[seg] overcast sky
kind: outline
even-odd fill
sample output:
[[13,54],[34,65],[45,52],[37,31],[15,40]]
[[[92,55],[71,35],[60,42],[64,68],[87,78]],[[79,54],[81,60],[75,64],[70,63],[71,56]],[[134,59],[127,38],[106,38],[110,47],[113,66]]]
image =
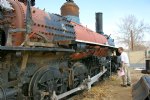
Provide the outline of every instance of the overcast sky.
[[[150,0],[74,0],[75,3],[79,6],[80,10],[80,22],[84,25],[88,25],[86,26],[94,31],[95,31],[95,12],[102,12],[103,14],[103,30],[105,34],[113,34],[111,35],[115,38],[117,30],[117,23],[119,23],[121,18],[122,18],[129,15],[133,15],[139,20],[144,20],[145,23],[150,24]],[[60,14],[60,7],[67,1],[65,0],[36,0],[36,7],[40,7],[38,8],[43,9],[45,8],[47,12]],[[147,34],[145,37],[145,39],[150,41],[150,32],[148,36]]]

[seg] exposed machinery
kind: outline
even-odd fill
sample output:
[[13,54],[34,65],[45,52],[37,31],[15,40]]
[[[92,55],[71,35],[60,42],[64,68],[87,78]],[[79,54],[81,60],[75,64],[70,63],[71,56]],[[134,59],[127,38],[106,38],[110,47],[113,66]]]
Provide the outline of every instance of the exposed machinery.
[[48,100],[52,99],[53,100],[60,99],[70,94],[78,91],[84,89],[90,89],[91,85],[95,82],[104,77],[111,75],[111,73],[116,71],[118,65],[117,58],[117,48],[114,47],[114,40],[109,37],[103,33],[102,26],[102,13],[96,13],[97,25],[97,33],[85,27],[80,24],[79,15],[79,7],[75,4],[73,0],[68,0],[61,8],[61,15],[48,13],[44,11],[37,8],[33,7],[35,4],[35,0],[0,0],[0,64],[0,100]]

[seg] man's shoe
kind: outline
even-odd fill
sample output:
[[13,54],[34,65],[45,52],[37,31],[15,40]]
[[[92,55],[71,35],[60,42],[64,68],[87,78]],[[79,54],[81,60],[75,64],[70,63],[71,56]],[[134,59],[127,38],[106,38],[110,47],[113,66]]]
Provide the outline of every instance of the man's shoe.
[[122,87],[127,87],[127,85],[121,84]]
[[127,84],[127,86],[131,86],[131,84]]

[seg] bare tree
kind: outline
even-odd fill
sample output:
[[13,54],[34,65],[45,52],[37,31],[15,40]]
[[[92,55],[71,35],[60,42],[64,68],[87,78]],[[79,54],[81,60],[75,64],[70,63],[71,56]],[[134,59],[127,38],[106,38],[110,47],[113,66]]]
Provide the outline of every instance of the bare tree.
[[137,20],[137,18],[133,15],[129,15],[129,16],[122,18],[119,24],[118,25],[119,30],[118,31],[119,34],[118,39],[121,43],[123,43],[127,46],[128,46],[131,51],[132,45],[133,42],[133,47],[136,47],[137,50],[138,46],[137,48],[138,44],[141,48],[141,42],[143,39],[145,31],[146,32],[150,31],[150,27],[147,23],[146,25],[142,19],[141,21]]

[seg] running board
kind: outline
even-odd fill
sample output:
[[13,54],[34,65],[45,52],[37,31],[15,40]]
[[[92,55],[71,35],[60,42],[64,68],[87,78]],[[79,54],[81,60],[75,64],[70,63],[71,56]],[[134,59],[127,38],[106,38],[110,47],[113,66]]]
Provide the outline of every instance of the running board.
[[98,81],[101,76],[108,70],[106,69],[103,70],[103,71],[96,75],[91,78],[88,76],[88,79],[85,79],[82,84],[78,87],[64,93],[59,95],[56,95],[55,91],[54,91],[52,96],[51,99],[52,100],[58,100],[63,98],[73,93],[77,92],[81,90],[87,89],[87,90],[91,89],[91,85],[97,81]]
[[132,92],[133,100],[150,100],[150,76],[146,75],[144,76],[142,76],[140,80],[134,85],[133,84]]

